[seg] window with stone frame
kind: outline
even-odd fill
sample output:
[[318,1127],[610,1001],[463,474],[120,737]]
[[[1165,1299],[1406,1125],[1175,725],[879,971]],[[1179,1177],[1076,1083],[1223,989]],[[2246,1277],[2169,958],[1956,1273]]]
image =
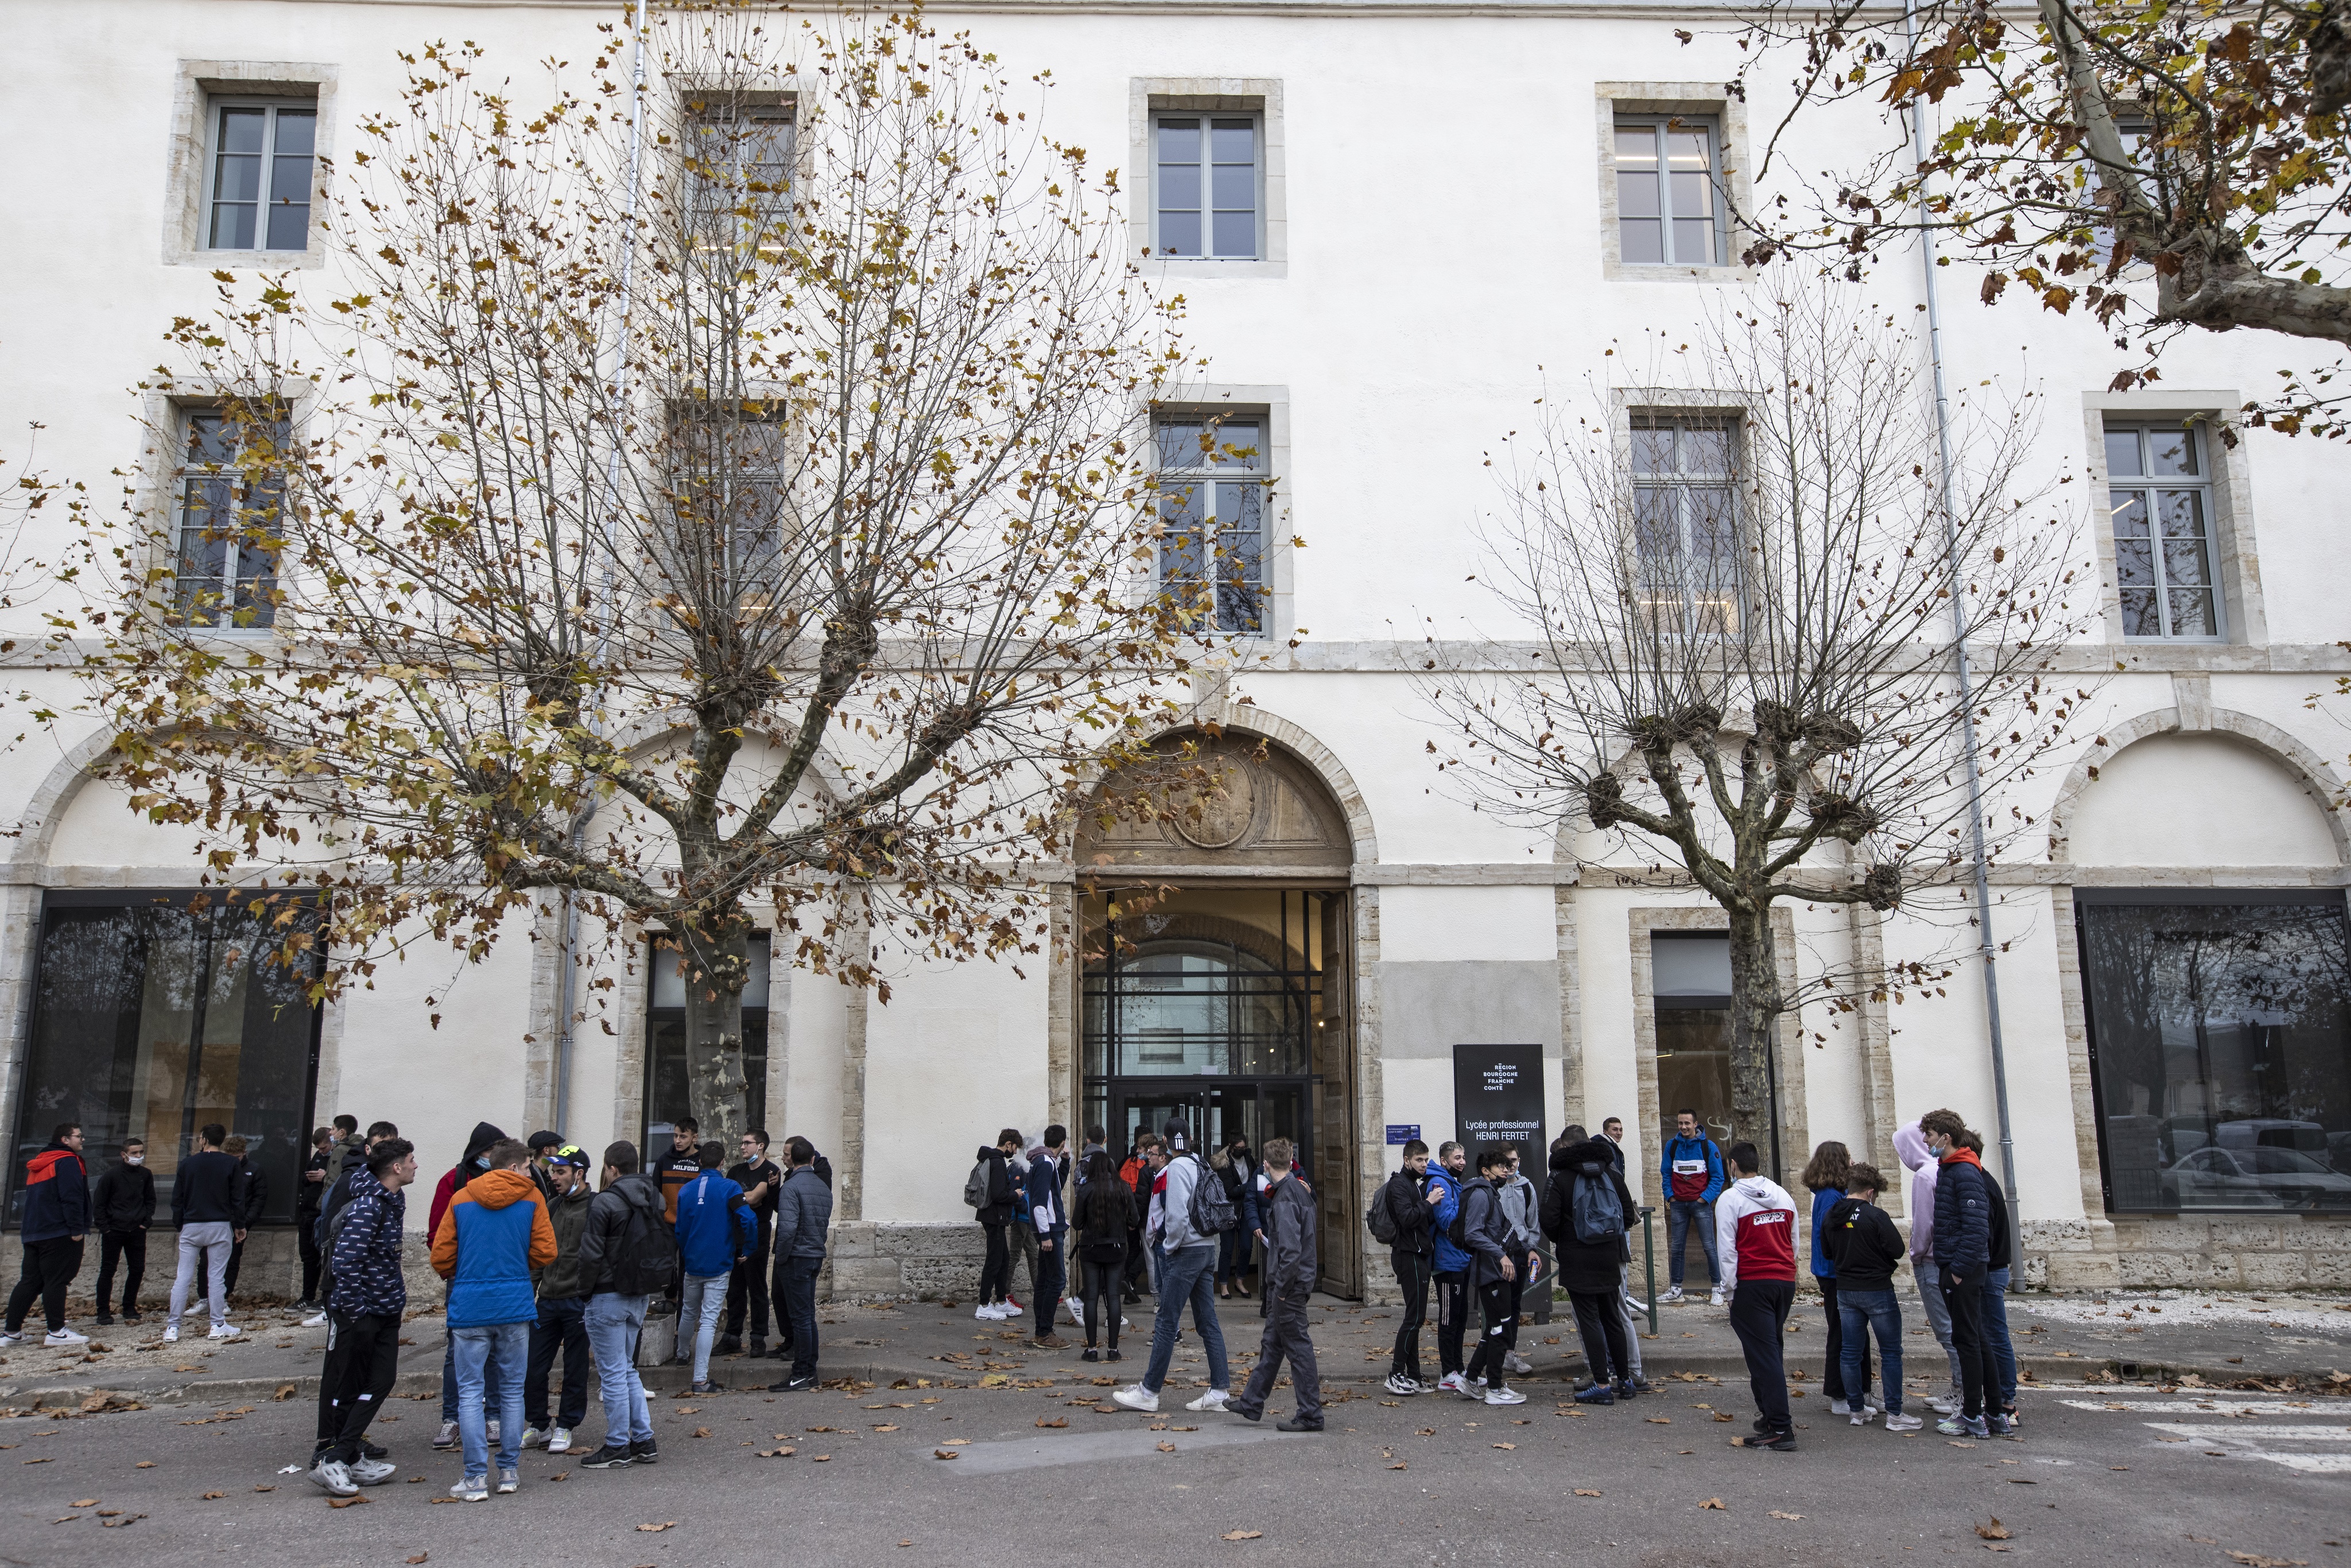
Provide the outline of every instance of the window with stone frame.
[[2123,636],[2128,640],[2218,642],[2227,636],[2226,612],[2218,570],[2212,474],[2203,429],[2193,423],[2145,423],[2109,419],[2104,432],[2109,512]]
[[1262,629],[1267,594],[1268,418],[1263,412],[1205,413],[1161,412],[1155,423],[1157,465],[1155,479],[1160,524],[1159,576],[1162,591],[1175,595],[1201,630],[1253,634]]
[[1695,636],[1734,634],[1740,626],[1742,600],[1736,495],[1739,434],[1736,418],[1720,414],[1686,414],[1652,411],[1635,413],[1631,419],[1633,484],[1633,566],[1637,590],[1659,633]]
[[308,249],[319,105],[314,99],[214,99],[209,103],[203,248],[233,251],[304,251]]
[[282,411],[225,407],[189,410],[181,417],[183,444],[177,483],[174,584],[180,612],[190,623],[227,628],[262,628],[274,623],[286,495],[283,455],[290,437],[290,423]]

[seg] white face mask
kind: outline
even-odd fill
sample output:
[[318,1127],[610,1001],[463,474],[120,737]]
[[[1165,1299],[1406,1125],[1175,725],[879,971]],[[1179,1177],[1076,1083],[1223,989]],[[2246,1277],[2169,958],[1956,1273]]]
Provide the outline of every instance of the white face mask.
[[126,1164],[132,1166],[143,1165],[144,1154],[126,1154],[124,1157]]

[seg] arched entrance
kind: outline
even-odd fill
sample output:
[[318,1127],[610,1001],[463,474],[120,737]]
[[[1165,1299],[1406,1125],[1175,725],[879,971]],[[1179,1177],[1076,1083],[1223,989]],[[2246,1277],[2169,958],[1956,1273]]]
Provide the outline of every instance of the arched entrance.
[[1349,836],[1344,814],[1301,759],[1270,741],[1229,734],[1168,738],[1165,750],[1196,743],[1220,782],[1218,793],[1195,810],[1155,821],[1125,821],[1081,839],[1079,1093],[1081,1121],[1103,1125],[1122,1151],[1143,1131],[1179,1116],[1208,1149],[1244,1134],[1254,1150],[1277,1136],[1297,1144],[1322,1207],[1322,1287],[1337,1294],[1360,1296],[1364,1284],[1354,1218],[1358,1187]]

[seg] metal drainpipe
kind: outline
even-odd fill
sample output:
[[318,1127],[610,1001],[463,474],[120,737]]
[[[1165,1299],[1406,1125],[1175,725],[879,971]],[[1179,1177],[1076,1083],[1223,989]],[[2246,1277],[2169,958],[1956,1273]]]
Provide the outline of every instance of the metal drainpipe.
[[[629,124],[629,175],[624,204],[625,217],[618,322],[614,338],[615,362],[611,400],[616,410],[623,405],[627,391],[625,336],[632,307],[634,253],[634,225],[639,195],[642,151],[642,111],[646,68],[643,45],[644,0],[635,0],[630,10],[632,56],[632,87]],[[580,914],[577,897],[568,888],[563,894],[565,932],[562,951],[560,1031],[558,1043],[555,1117],[558,1129],[568,1132],[569,1094],[574,1051],[575,970],[580,932]],[[617,436],[607,466],[606,536],[602,586],[604,604],[609,609],[613,594],[611,519],[618,504],[620,454]],[[592,805],[579,811],[571,832],[575,852],[583,850]],[[600,632],[596,657],[600,665],[609,643],[609,632]]]
[[[1938,265],[1932,228],[1922,223],[1920,236],[1942,495],[1944,501],[1946,548],[1954,632],[1953,649],[1963,726],[1963,757],[1973,857],[1973,882],[1994,1085],[2001,1171],[2013,1243],[2020,1231],[2014,1158],[1991,915],[1970,661],[1964,645],[1965,616],[1956,550],[1956,536],[1949,511],[1952,464],[1938,287]],[[1922,167],[1926,161],[1923,106],[1914,99],[1909,109],[1914,157]],[[1914,57],[1917,46],[1916,0],[1905,0],[1906,39]],[[2012,1269],[2018,1256],[2011,1245]]]

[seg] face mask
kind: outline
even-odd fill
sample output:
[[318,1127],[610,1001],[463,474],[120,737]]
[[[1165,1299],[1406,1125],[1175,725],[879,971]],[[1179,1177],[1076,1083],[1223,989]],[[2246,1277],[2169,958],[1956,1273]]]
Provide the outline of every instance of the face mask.
[[487,1155],[478,1156],[475,1163],[480,1168],[486,1170],[490,1166]]
[[133,1154],[124,1155],[126,1164],[132,1166],[143,1165],[144,1154]]

